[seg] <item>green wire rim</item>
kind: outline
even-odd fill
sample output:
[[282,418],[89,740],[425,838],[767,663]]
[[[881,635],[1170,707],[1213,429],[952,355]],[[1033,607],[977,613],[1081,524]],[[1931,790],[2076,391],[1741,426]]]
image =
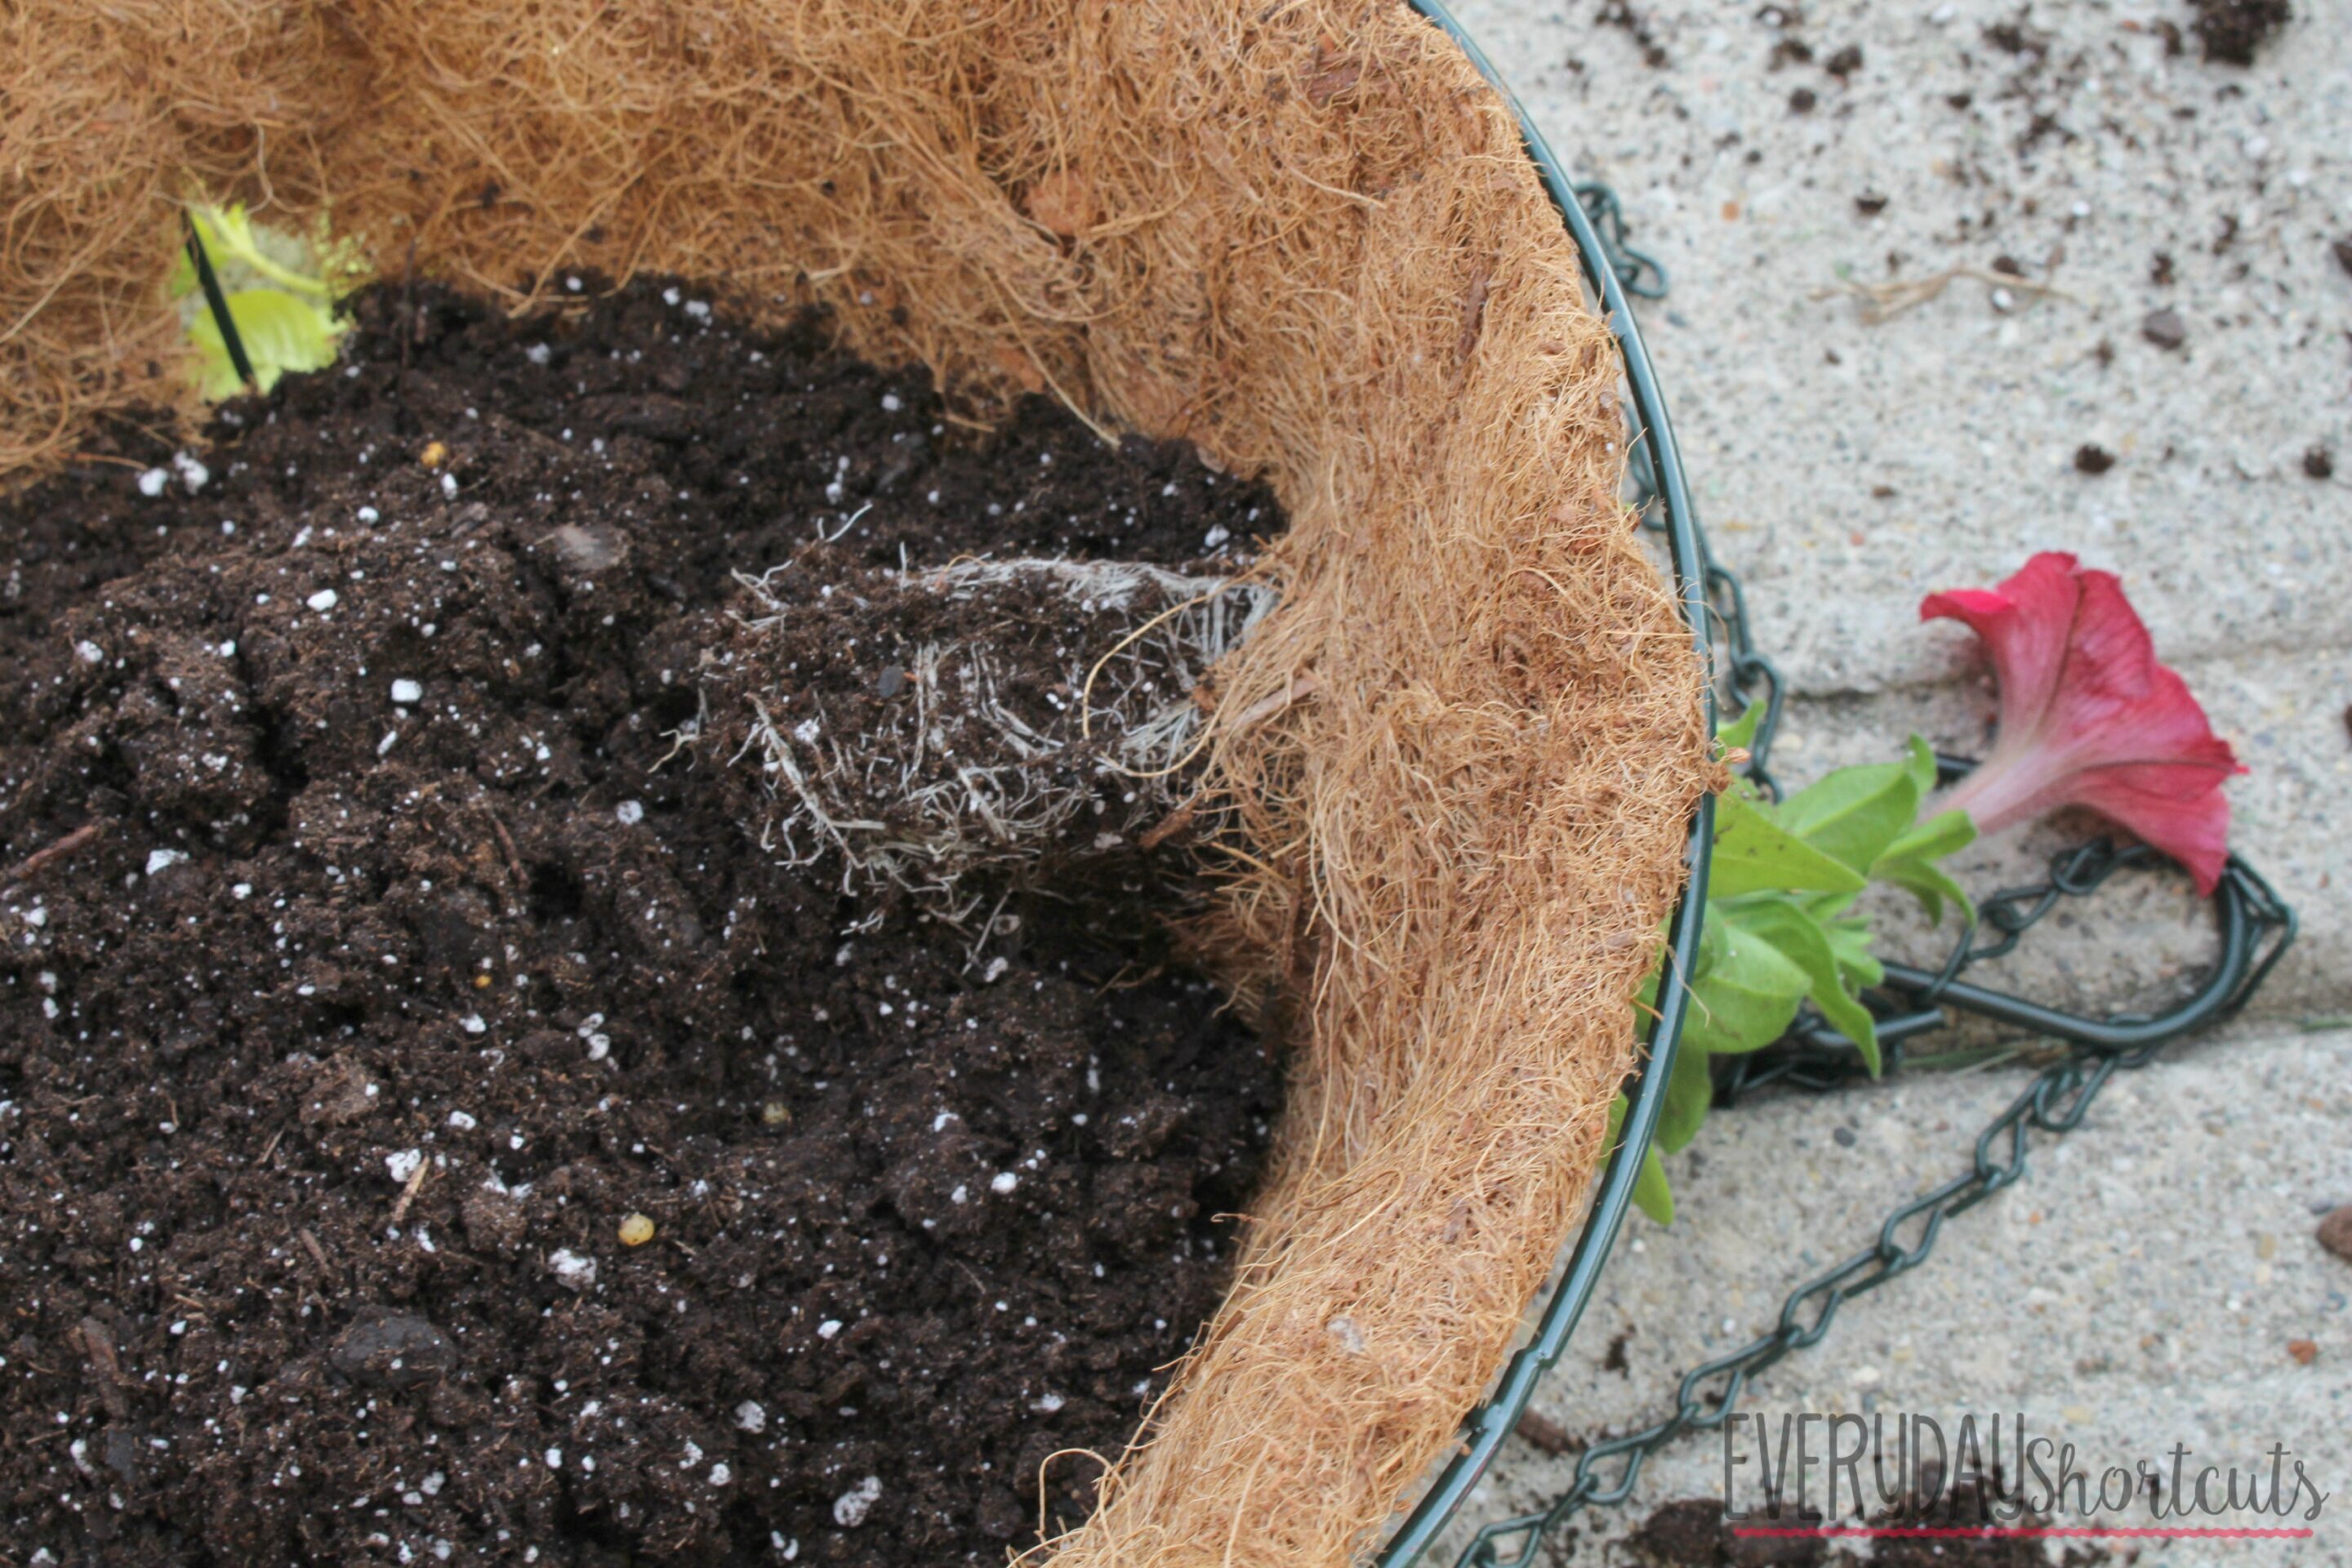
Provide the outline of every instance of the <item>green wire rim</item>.
[[[1465,1420],[1461,1447],[1379,1553],[1377,1568],[1413,1568],[1454,1517],[1519,1419],[1539,1381],[1564,1353],[1613,1247],[1662,1108],[1687,1007],[1686,989],[1663,985],[1644,1058],[1628,1089],[1630,1106],[1583,1228],[1525,1347],[1511,1357],[1489,1399]],[[1681,609],[1701,658],[1712,668],[1705,550],[1658,380],[1631,309],[1632,276],[1621,277],[1595,225],[1548,143],[1476,42],[1440,0],[1408,0],[1414,10],[1445,32],[1512,110],[1525,145],[1579,250],[1582,268],[1620,346],[1637,427],[1633,447],[1645,444]],[[1689,973],[1696,965],[1706,894],[1707,847],[1713,836],[1714,797],[1704,796],[1694,816],[1686,852],[1689,876],[1668,928],[1669,973]],[[1706,699],[1710,734],[1714,731],[1715,707],[1711,684]]]

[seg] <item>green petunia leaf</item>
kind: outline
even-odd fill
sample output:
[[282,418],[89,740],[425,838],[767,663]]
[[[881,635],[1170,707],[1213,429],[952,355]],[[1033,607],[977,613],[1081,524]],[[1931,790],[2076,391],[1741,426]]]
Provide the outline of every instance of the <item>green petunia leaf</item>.
[[[1874,1076],[1884,1068],[1876,1025],[1860,993],[1885,981],[1869,917],[1853,911],[1858,895],[1873,881],[1906,889],[1939,921],[1948,900],[1973,919],[1967,893],[1936,862],[1973,841],[1976,828],[1964,813],[1946,812],[1920,820],[1921,805],[1937,784],[1933,748],[1914,735],[1901,762],[1839,769],[1781,803],[1763,798],[1749,780],[1738,776],[1717,803],[1705,919],[1691,973],[1672,978],[1689,988],[1685,1026],[1652,1148],[1646,1153],[1635,1200],[1661,1224],[1672,1218],[1673,1203],[1660,1155],[1678,1152],[1693,1141],[1713,1103],[1712,1056],[1754,1051],[1780,1039],[1806,1003],[1852,1042]],[[1726,752],[1751,744],[1764,709],[1749,706],[1718,735]],[[1638,997],[1643,1015],[1654,1015],[1666,958],[1663,949]]]
[[1806,971],[1759,931],[1728,917],[1721,908],[1710,910],[1710,920],[1723,934],[1721,954],[1695,977],[1684,1038],[1710,1051],[1728,1053],[1753,1051],[1771,1043],[1788,1027],[1811,984]]
[[1874,869],[1874,879],[1911,891],[1932,923],[1940,924],[1946,900],[1955,904],[1963,921],[1975,920],[1974,906],[1964,889],[1947,872],[1921,858],[1883,859]]
[[1935,752],[1931,745],[1920,736],[1914,734],[1906,742],[1905,765],[1916,787],[1919,800],[1924,803],[1934,791],[1939,779]]
[[1717,742],[1723,752],[1751,747],[1757,731],[1765,711],[1765,703],[1759,702],[1749,703],[1730,724],[1718,728]]
[[1879,857],[1910,827],[1916,815],[1919,796],[1915,778],[1904,763],[1849,767],[1833,772],[1780,804],[1775,816],[1780,826],[1857,872],[1865,874]]
[[[268,390],[286,373],[320,369],[334,362],[336,342],[346,328],[334,315],[331,299],[362,279],[360,254],[354,245],[331,239],[322,221],[310,238],[254,224],[241,205],[197,205],[188,208],[188,218],[215,271],[259,390]],[[209,303],[197,296],[198,276],[184,247],[180,247],[169,289],[181,304],[190,342],[196,352],[192,368],[203,396],[216,400],[244,390]]]
[[1708,892],[1710,901],[1760,891],[1807,891],[1857,892],[1866,884],[1862,873],[1780,826],[1762,805],[1728,795],[1718,797]]
[[[1652,1146],[1645,1150],[1631,1195],[1632,1201],[1644,1215],[1662,1226],[1673,1224],[1675,1206],[1654,1138]],[[1610,1106],[1606,1141],[1612,1159],[1618,1152],[1618,1136],[1629,1107],[1624,1096],[1621,1092]]]
[[1676,1053],[1654,1139],[1657,1148],[1664,1153],[1677,1152],[1692,1141],[1712,1106],[1712,1078],[1708,1067],[1710,1053],[1685,1040]]
[[1883,966],[1872,952],[1873,931],[1867,917],[1844,913],[1853,901],[1851,896],[1822,895],[1801,901],[1801,906],[1822,926],[1843,979],[1855,988],[1881,984],[1885,978]]
[[1927,860],[1941,858],[1974,842],[1977,836],[1973,822],[1963,811],[1948,811],[1916,824],[1891,842],[1882,852],[1879,860],[1910,859]]
[[1726,920],[1748,936],[1765,942],[1805,973],[1808,983],[1806,996],[1827,1021],[1854,1043],[1874,1077],[1880,1070],[1880,1054],[1873,1016],[1847,987],[1845,972],[1822,924],[1800,903],[1776,899],[1727,906],[1720,912]]

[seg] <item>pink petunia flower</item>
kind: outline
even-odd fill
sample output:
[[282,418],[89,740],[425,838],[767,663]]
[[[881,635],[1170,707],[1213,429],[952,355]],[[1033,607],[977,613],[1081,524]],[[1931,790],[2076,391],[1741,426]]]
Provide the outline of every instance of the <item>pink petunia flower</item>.
[[1997,588],[1956,590],[1928,595],[1921,604],[1921,618],[1958,618],[1977,633],[1990,656],[1999,689],[1998,726],[1992,752],[1934,809],[1963,809],[1986,835],[2071,805],[2084,805],[2125,827],[2189,868],[2201,893],[2211,893],[2226,860],[2229,806],[2221,786],[2232,774],[2245,772],[2176,672],[2157,661],[2149,635],[2112,573],[2082,570],[2072,554],[2042,552]]

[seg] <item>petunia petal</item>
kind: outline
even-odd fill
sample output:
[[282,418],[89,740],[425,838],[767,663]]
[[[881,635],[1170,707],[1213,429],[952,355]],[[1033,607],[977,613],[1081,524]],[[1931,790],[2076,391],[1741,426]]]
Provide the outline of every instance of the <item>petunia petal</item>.
[[2044,552],[1994,590],[1959,590],[1931,595],[1922,605],[1923,618],[1956,617],[1976,629],[1992,659],[2000,689],[2000,717],[1993,751],[1939,805],[1966,811],[1986,834],[2074,804],[2097,811],[2180,861],[2210,894],[2226,859],[2229,809],[2220,785],[2242,768],[2177,673],[2158,661],[2147,631],[2111,573],[2081,570],[2072,555]]
[[2057,689],[2067,663],[2068,641],[2080,596],[2075,557],[2065,552],[2039,552],[1995,590],[1956,590],[1929,595],[1921,605],[1921,618],[1958,618],[1970,626],[1986,645],[2000,690],[2002,728],[2014,731],[2037,730]]
[[[2137,764],[2093,769],[2074,775],[2072,800],[2105,816],[2181,863],[2191,872],[2200,893],[2210,895],[2217,885],[2228,856],[2229,803],[2218,781],[2243,769]],[[2183,788],[2182,774],[2191,780]]]

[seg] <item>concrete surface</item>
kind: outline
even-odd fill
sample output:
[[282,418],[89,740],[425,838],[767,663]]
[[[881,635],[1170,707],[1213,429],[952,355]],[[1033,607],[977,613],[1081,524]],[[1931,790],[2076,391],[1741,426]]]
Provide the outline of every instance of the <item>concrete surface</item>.
[[[2317,1214],[2352,1195],[2352,837],[2343,824],[2352,762],[2352,275],[2330,247],[2352,235],[2352,27],[2336,0],[2296,0],[2297,18],[2246,69],[2168,50],[2161,25],[2190,22],[2188,0],[2041,6],[2024,15],[1996,0],[1635,5],[1637,29],[1596,22],[1597,0],[1458,0],[1457,6],[1574,173],[1617,187],[1639,246],[1672,270],[1672,296],[1643,313],[1705,519],[1796,695],[1777,766],[1795,784],[1847,762],[1886,758],[1912,730],[1960,751],[1980,748],[1991,701],[1956,628],[1916,623],[1923,593],[1999,581],[2035,549],[2066,549],[2119,573],[2158,641],[2253,771],[2232,785],[2236,844],[2302,912],[2304,938],[2246,1017],[2110,1089],[2081,1132],[2038,1153],[2027,1182],[1948,1226],[1929,1265],[1850,1308],[1824,1343],[1764,1375],[1748,1397],[1770,1411],[2012,1412],[2105,1463],[2190,1448],[2247,1464],[2284,1441],[2336,1498],[2307,1542],[2143,1545],[2148,1562],[2352,1563],[2352,1267],[2315,1245]],[[1668,1232],[1634,1218],[1570,1355],[1537,1407],[1572,1436],[1629,1428],[1665,1409],[1676,1375],[1764,1328],[1788,1289],[1867,1241],[1889,1205],[1963,1168],[1976,1127],[2026,1081],[2014,1068],[1918,1078],[1823,1100],[1780,1099],[1718,1114],[1675,1171],[1685,1218]],[[2084,1005],[2158,1002],[2195,977],[2208,927],[2184,884],[2151,876],[2080,911],[2001,972],[2020,990]],[[1721,1495],[1721,1447],[1703,1438],[1670,1450],[1613,1520],[1592,1515],[1562,1563],[1629,1561],[1609,1540],[1667,1499]],[[1469,1512],[1487,1518],[1541,1505],[1572,1467],[1514,1442]],[[1997,265],[2021,281],[1955,280],[1937,297],[1880,321],[1847,288]],[[1978,889],[2035,872],[2058,837],[2044,831],[1975,850],[1962,870]],[[2162,308],[2179,313],[2186,342],[2162,349],[2142,328]],[[2093,443],[2116,459],[2098,475],[2075,464]],[[2333,457],[2332,479],[2305,472],[2313,448]],[[1825,66],[1851,45],[1862,59],[1842,76]],[[1622,1374],[1601,1363],[1625,1331]]]

